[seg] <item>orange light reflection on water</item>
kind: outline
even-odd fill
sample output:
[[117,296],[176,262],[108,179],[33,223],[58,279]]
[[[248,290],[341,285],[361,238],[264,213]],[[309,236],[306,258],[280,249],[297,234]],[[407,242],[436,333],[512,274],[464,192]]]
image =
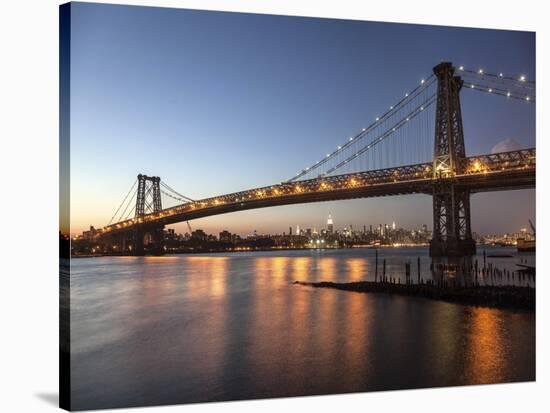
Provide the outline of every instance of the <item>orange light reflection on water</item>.
[[355,281],[366,280],[367,276],[365,262],[364,258],[351,258],[346,261],[349,277],[349,281]]
[[324,257],[319,260],[319,280],[326,281],[336,281],[336,268],[337,262],[335,258],[329,257]]
[[486,308],[481,308],[477,307],[472,309],[471,318],[471,325],[468,337],[468,344],[469,350],[466,355],[465,366],[465,374],[468,383],[493,383],[503,381],[503,369],[506,356],[503,349],[502,322],[498,310]]

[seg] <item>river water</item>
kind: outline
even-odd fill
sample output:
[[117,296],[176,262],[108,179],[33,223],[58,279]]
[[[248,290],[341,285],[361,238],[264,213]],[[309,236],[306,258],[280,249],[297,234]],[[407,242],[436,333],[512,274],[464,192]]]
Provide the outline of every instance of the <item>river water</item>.
[[[71,371],[73,409],[85,409],[337,393],[472,384],[530,381],[535,379],[535,315],[528,312],[482,308],[416,298],[374,294],[365,294],[292,285],[292,281],[349,281],[375,279],[375,251],[367,248],[317,251],[292,251],[150,257],[109,257],[72,259],[71,264]],[[417,277],[417,263],[420,256],[421,278],[431,278],[430,261],[425,248],[379,249],[379,273],[385,258],[387,275],[404,278],[404,262],[411,262],[413,280]],[[534,254],[518,255],[511,248],[487,249],[486,261],[499,268],[517,270],[516,263],[534,264]],[[499,282],[525,285],[534,282],[516,278]],[[482,248],[478,248],[478,264],[483,264]],[[496,254],[510,254],[514,257],[489,258]]]

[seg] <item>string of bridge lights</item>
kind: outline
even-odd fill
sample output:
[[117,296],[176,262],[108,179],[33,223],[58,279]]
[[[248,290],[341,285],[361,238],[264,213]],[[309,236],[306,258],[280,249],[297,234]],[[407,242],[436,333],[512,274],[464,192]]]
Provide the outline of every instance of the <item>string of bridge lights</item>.
[[470,89],[486,93],[491,94],[502,96],[513,99],[520,100],[524,101],[528,103],[535,103],[537,100],[529,95],[520,95],[513,93],[508,90],[498,88],[487,85],[477,84],[468,82],[464,82],[464,86]]
[[405,117],[388,129],[377,138],[362,148],[358,151],[324,173],[319,176],[326,176],[339,169],[384,140],[417,116],[434,103],[437,95],[433,94],[420,105],[415,108]]
[[475,70],[468,69],[461,65],[458,69],[459,72],[467,73],[477,75],[484,76],[498,80],[506,80],[518,82],[527,86],[535,85],[535,81],[528,80],[526,75],[509,76],[504,74],[502,71],[497,74],[487,72],[483,69],[479,69]]
[[388,110],[381,115],[376,117],[374,121],[355,135],[349,137],[346,143],[339,145],[332,153],[327,153],[325,157],[318,161],[314,164],[302,170],[286,182],[289,183],[307,174],[321,166],[329,160],[353,144],[355,144],[367,135],[384,121],[388,119],[400,110],[405,104],[414,99],[420,94],[420,92],[426,89],[435,82],[435,75],[433,74],[425,78],[422,78],[419,85],[409,92],[405,93],[403,97],[395,104],[390,106]]

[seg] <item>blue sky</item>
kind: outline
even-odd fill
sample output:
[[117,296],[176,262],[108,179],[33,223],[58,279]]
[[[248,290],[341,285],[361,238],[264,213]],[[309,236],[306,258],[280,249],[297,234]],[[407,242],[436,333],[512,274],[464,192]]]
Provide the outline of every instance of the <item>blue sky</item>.
[[[139,172],[159,176],[171,186],[194,199],[275,183],[286,179],[313,162],[361,128],[429,74],[433,66],[444,59],[474,69],[525,75],[530,79],[535,79],[535,35],[531,33],[218,12],[195,11],[161,8],[73,3],[71,42],[71,176],[72,232],[77,232],[91,224],[98,226],[106,224]],[[334,202],[263,209],[198,220],[191,224],[214,233],[224,229],[239,233],[288,231],[288,226],[321,227],[330,211],[337,226],[388,223],[416,227],[426,222],[431,228],[431,198],[424,195]],[[462,101],[467,154],[488,153],[497,142],[510,138],[527,148],[535,145],[534,106],[464,91]],[[472,199],[473,229],[480,233],[517,230],[536,214],[534,190],[474,195]],[[183,223],[177,230],[187,230]]]

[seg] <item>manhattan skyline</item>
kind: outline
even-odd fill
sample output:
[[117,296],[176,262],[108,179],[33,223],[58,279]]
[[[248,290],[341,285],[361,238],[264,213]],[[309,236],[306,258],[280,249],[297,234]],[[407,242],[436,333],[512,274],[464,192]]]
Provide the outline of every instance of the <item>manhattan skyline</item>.
[[[339,20],[166,9],[76,3],[73,19],[71,77],[71,233],[78,233],[92,225],[99,227],[107,222],[139,172],[159,176],[177,190],[195,199],[281,182],[338,145],[350,135],[365,126],[420,79],[430,75],[433,66],[444,59],[474,70],[482,67],[495,73],[505,69],[509,75],[523,74],[534,81],[534,33]],[[216,233],[223,229],[242,234],[279,232],[287,226],[321,227],[329,213],[338,218],[337,226],[398,222],[409,228],[432,223],[432,197],[423,195],[338,201],[260,209],[194,220],[193,227]],[[534,106],[462,93],[463,115],[467,155],[489,153],[497,144],[510,139],[524,148],[535,146]],[[517,231],[535,217],[535,189],[472,195],[472,229],[479,233]],[[185,223],[172,226],[185,233]]]

